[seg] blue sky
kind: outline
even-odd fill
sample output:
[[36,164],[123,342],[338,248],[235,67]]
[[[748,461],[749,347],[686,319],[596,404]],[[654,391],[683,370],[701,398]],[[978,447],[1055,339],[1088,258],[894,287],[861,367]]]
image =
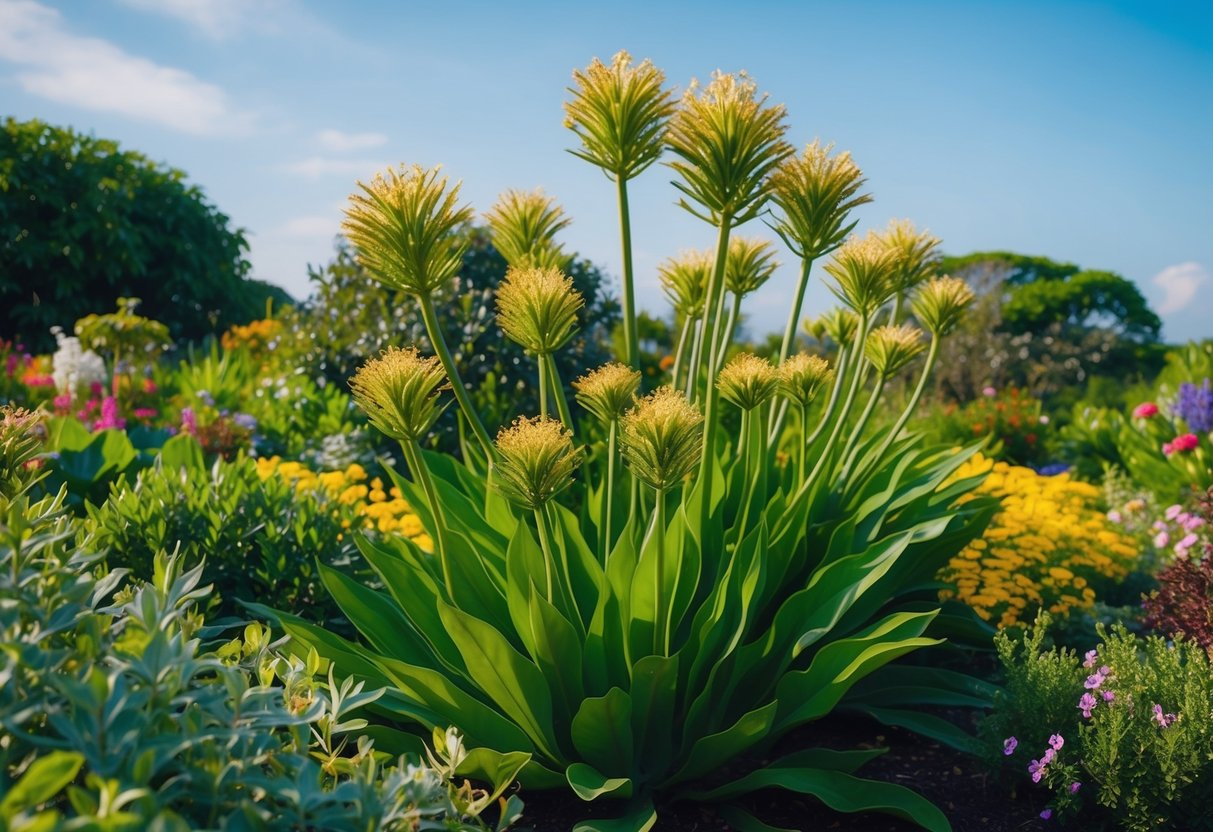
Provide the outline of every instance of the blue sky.
[[[307,266],[328,260],[344,200],[356,180],[394,163],[442,164],[481,212],[506,188],[545,186],[575,219],[562,239],[615,275],[619,261],[613,189],[597,170],[564,152],[573,136],[560,124],[570,70],[623,48],[654,60],[678,88],[715,70],[748,70],[774,101],[787,104],[794,145],[820,138],[852,152],[876,201],[860,210],[861,230],[904,216],[942,237],[948,253],[1003,248],[1116,271],[1136,281],[1163,318],[1169,340],[1213,335],[1213,3],[842,2],[662,3],[341,2],[321,0],[0,0],[0,115],[43,119],[112,139],[184,170],[250,238],[255,275],[305,295]],[[681,249],[711,244],[711,229],[675,207],[670,170],[655,165],[632,185],[640,305],[665,312],[655,274],[656,263]],[[785,251],[785,265],[747,308],[754,333],[781,328],[796,270]],[[822,311],[831,297],[814,279],[806,311]],[[757,222],[742,233],[773,236]]]

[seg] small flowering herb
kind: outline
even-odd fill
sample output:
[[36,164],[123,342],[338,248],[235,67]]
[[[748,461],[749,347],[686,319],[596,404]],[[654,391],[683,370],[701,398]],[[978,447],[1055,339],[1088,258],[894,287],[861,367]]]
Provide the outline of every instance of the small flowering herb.
[[1012,756],[1018,745],[1018,740],[1016,737],[1012,736],[1005,739],[1003,745],[1003,754],[1006,756]]
[[1083,668],[1090,668],[1094,667],[1096,662],[1098,659],[1098,655],[1097,650],[1091,649],[1084,654]]
[[1091,719],[1093,710],[1097,705],[1097,700],[1088,692],[1082,695],[1077,706],[1085,719]]
[[1049,739],[1049,745],[1052,750],[1059,751],[1064,745],[1064,738],[1058,734],[1052,734]]

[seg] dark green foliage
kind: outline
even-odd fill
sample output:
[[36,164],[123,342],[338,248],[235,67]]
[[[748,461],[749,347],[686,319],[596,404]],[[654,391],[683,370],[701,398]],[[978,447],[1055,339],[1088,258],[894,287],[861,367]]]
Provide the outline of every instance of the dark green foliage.
[[44,351],[53,345],[48,329],[55,324],[66,328],[89,313],[113,308],[119,297],[141,297],[143,314],[166,324],[175,339],[196,339],[264,314],[267,298],[289,303],[289,297],[280,289],[248,278],[247,244],[242,231],[230,229],[228,218],[208,203],[199,187],[185,183],[185,173],[157,164],[136,152],[120,150],[118,144],[35,121],[21,122],[8,118],[0,131],[0,338],[20,335],[33,350]]
[[[343,240],[339,241],[334,259],[322,269],[311,269],[315,294],[286,324],[301,336],[299,365],[317,368],[323,377],[343,388],[359,365],[388,346],[414,345],[432,355],[417,301],[368,278]],[[475,226],[466,230],[471,238],[458,279],[436,293],[435,302],[443,311],[440,320],[461,375],[483,420],[491,427],[509,422],[517,414],[538,412],[538,383],[535,360],[501,334],[495,319],[496,287],[505,276],[506,262],[492,245],[487,230]],[[619,306],[607,290],[605,274],[585,259],[574,259],[565,270],[586,302],[577,315],[578,332],[555,356],[558,370],[566,386],[582,372],[609,360],[610,334],[619,321]],[[454,448],[455,410],[451,409],[439,423],[439,433],[447,448]]]
[[262,482],[253,461],[242,455],[231,461],[217,460],[209,467],[203,464],[201,452],[189,437],[181,438],[194,445],[194,454],[171,459],[162,458],[136,476],[125,478],[112,487],[109,497],[99,508],[88,505],[87,533],[98,548],[107,552],[108,567],[130,569],[136,577],[149,578],[157,553],[178,551],[188,568],[207,559],[206,581],[214,586],[211,613],[243,615],[238,600],[270,602],[315,621],[341,620],[317,576],[317,561],[347,572],[360,557],[324,498],[313,493],[299,493],[289,481],[274,475]]
[[1105,271],[1081,271],[1064,280],[1037,281],[1013,287],[1010,298],[1003,308],[1003,326],[1012,331],[1025,331],[1037,329],[1056,323],[1082,327],[1100,323],[1110,326],[1127,337],[1145,340],[1157,339],[1161,325],[1160,319],[1150,308],[1134,283],[1114,273]]

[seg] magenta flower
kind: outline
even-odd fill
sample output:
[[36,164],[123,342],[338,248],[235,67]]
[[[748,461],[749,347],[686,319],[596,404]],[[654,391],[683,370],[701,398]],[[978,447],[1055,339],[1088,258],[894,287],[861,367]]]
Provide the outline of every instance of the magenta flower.
[[66,410],[71,407],[72,399],[70,393],[64,393],[54,397],[53,401],[53,405],[56,410]]
[[1081,711],[1084,718],[1091,718],[1093,709],[1097,706],[1097,699],[1089,692],[1085,692],[1079,700],[1078,707]]
[[1084,654],[1084,658],[1083,667],[1088,669],[1095,666],[1098,657],[1097,650],[1091,649]]
[[1161,549],[1166,547],[1169,542],[1169,534],[1165,531],[1160,531],[1155,536],[1152,541],[1155,548]]
[[1144,402],[1135,407],[1132,412],[1133,418],[1150,418],[1158,413],[1159,409],[1155,403],[1151,402]]
[[192,408],[187,407],[182,409],[181,414],[181,431],[192,436],[196,436],[198,429],[197,418]]
[[1075,781],[1069,786],[1069,790],[1071,794],[1077,793],[1080,789],[1082,785],[1081,782]]
[[1154,704],[1152,709],[1153,713],[1152,719],[1162,728],[1166,728],[1173,724],[1177,718],[1176,714],[1170,713],[1164,713],[1162,707],[1158,704]]
[[136,408],[132,411],[136,419],[147,420],[154,418],[157,414],[157,410],[153,408]]
[[1055,751],[1059,751],[1064,745],[1064,738],[1058,734],[1052,734],[1048,741],[1050,748]]
[[1004,751],[1003,749],[1004,756],[1011,756],[1017,747],[1018,741],[1016,737],[1012,736],[1004,739]]
[[1165,456],[1170,456],[1176,453],[1182,453],[1189,452],[1196,449],[1199,444],[1199,439],[1195,434],[1187,433],[1176,437],[1170,442],[1164,444],[1162,449]]
[[997,395],[997,391],[993,386],[988,386],[983,388],[982,392],[985,397],[993,397]]
[[1104,668],[1100,668],[1100,670],[1088,677],[1084,683],[1084,687],[1089,690],[1096,690],[1100,688],[1106,679],[1106,674],[1103,672]]
[[1104,690],[1100,692],[1104,702],[1113,703],[1115,699],[1115,692],[1111,690]]
[[1177,504],[1174,504],[1165,509],[1164,516],[1168,521],[1176,519],[1183,510],[1181,505]]
[[1046,808],[1039,815],[1042,820],[1049,820],[1052,816],[1052,809]]
[[100,417],[93,423],[92,430],[99,431],[113,429],[121,430],[125,428],[125,420],[119,416],[118,404],[114,396],[107,396],[102,402],[100,408]]
[[1043,777],[1047,765],[1047,761],[1041,760],[1032,760],[1028,766],[1028,771],[1034,783],[1039,783]]

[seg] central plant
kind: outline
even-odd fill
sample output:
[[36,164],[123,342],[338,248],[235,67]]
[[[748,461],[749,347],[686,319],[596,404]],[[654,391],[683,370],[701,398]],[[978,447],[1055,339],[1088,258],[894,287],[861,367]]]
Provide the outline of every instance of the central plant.
[[[277,615],[302,649],[313,647],[341,670],[388,691],[377,703],[380,744],[412,742],[399,727],[460,727],[473,750],[460,770],[492,780],[513,771],[526,789],[569,788],[617,819],[587,822],[586,829],[649,829],[661,805],[681,799],[719,802],[721,813],[743,829],[760,827],[734,800],[753,790],[776,787],[813,795],[839,811],[889,811],[936,830],[949,828],[940,810],[907,788],[855,777],[854,771],[880,752],[807,748],[772,759],[772,745],[789,732],[846,705],[941,736],[946,730],[900,705],[964,700],[957,674],[883,666],[908,653],[943,640],[934,576],[990,519],[989,500],[957,501],[977,480],[951,478],[972,452],[926,447],[904,431],[945,337],[973,297],[962,282],[934,274],[936,240],[905,223],[856,239],[848,212],[866,201],[861,173],[848,155],[812,143],[799,156],[785,140],[785,110],[767,103],[747,75],[718,74],[675,101],[659,69],[621,54],[575,73],[565,121],[582,143],[573,153],[599,167],[617,184],[622,230],[625,356],[572,382],[584,414],[575,423],[553,355],[570,339],[581,300],[560,270],[564,258],[554,236],[568,221],[543,193],[508,192],[489,215],[493,234],[512,267],[498,291],[499,326],[538,361],[540,411],[500,430],[494,442],[473,408],[439,326],[434,291],[457,275],[466,238],[457,231],[473,214],[438,171],[404,167],[378,176],[352,197],[344,228],[369,274],[418,300],[437,356],[395,349],[367,362],[351,382],[355,398],[375,426],[401,443],[409,476],[389,471],[435,542],[431,553],[402,536],[357,541],[384,586],[375,590],[322,566],[328,589],[364,639],[356,644],[292,616]],[[676,257],[660,270],[681,332],[669,383],[640,396],[627,186],[669,149],[681,206],[718,230],[715,250]],[[775,268],[770,245],[734,236],[735,227],[763,216],[803,263],[777,365],[751,354],[729,355],[742,298],[762,284]],[[839,346],[833,363],[793,349],[810,266],[830,254],[829,287],[843,304],[819,324]],[[469,435],[462,461],[422,450],[422,440],[443,408],[450,389]],[[903,412],[873,424],[884,384],[926,351],[925,366]]]

